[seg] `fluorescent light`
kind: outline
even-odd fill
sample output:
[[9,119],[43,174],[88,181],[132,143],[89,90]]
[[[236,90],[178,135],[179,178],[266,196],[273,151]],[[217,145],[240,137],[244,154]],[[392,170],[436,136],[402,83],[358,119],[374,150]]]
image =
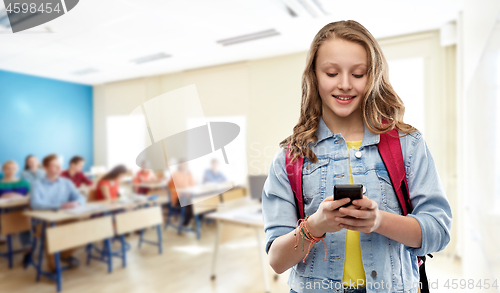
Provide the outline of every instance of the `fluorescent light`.
[[79,70],[72,72],[73,75],[80,75],[78,76],[85,75],[94,73],[99,72],[99,70],[95,68],[90,67],[88,68],[87,68]]
[[171,57],[171,55],[161,52],[162,53],[158,53],[141,57],[134,59],[131,60],[131,62],[135,62],[136,64],[140,64],[154,61]]
[[253,33],[225,39],[217,41],[217,43],[221,44],[224,46],[232,45],[238,43],[246,42],[255,40],[268,37],[280,35],[280,33],[274,29],[270,29],[266,30]]

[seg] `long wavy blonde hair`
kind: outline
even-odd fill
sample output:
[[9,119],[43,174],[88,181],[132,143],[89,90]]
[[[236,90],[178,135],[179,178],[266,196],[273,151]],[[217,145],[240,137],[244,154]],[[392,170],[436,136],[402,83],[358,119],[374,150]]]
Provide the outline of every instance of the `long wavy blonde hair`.
[[293,161],[299,156],[304,156],[313,162],[317,162],[317,157],[309,147],[309,143],[317,141],[316,131],[319,126],[319,122],[322,115],[322,101],[318,89],[318,83],[315,71],[315,65],[318,49],[325,40],[338,38],[357,43],[363,46],[367,52],[368,66],[367,75],[368,79],[364,94],[362,97],[361,108],[364,123],[372,133],[379,134],[387,132],[395,127],[399,131],[406,133],[417,132],[416,128],[403,122],[405,108],[402,101],[389,82],[388,67],[386,60],[378,43],[368,30],[359,23],[353,20],[348,20],[329,23],[320,30],[314,38],[307,55],[306,67],[302,76],[302,94],[300,116],[299,121],[293,129],[293,134],[282,141],[280,147],[290,148],[290,155]]

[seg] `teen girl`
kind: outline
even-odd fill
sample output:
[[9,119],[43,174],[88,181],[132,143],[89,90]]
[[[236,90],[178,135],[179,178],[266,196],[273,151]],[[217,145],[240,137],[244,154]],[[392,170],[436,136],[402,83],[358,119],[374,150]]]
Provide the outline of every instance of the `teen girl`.
[[[263,191],[262,200],[266,237],[266,248],[272,268],[279,274],[291,268],[288,283],[293,292],[418,292],[419,273],[417,257],[444,249],[450,240],[451,211],[433,159],[421,133],[413,127],[403,122],[404,105],[389,83],[387,63],[376,40],[362,25],[355,21],[339,21],[327,25],[320,30],[311,44],[302,81],[302,101],[299,121],[293,130],[293,134],[281,142],[281,149],[274,157]],[[402,217],[397,197],[377,147],[381,135],[395,127],[399,132],[413,212]],[[307,229],[298,229],[297,207],[287,174],[285,164],[286,148],[290,148],[291,159],[304,156],[302,181],[306,221],[301,225]],[[349,199],[335,201],[332,197],[334,184],[364,184],[364,197],[346,208],[336,209],[347,203]],[[382,125],[382,118],[388,123]]]

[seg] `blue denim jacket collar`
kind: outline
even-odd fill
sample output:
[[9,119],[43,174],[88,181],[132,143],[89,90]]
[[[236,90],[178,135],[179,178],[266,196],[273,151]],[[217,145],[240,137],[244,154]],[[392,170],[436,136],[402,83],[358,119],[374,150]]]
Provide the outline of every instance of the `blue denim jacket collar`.
[[[318,139],[315,143],[315,145],[322,141],[323,140],[332,137],[336,139],[339,139],[343,137],[340,133],[334,134],[333,134],[325,123],[322,117],[320,119],[319,126],[316,132]],[[364,147],[365,146],[378,144],[380,140],[380,136],[379,134],[375,134],[370,131],[364,123],[364,135],[360,149]]]

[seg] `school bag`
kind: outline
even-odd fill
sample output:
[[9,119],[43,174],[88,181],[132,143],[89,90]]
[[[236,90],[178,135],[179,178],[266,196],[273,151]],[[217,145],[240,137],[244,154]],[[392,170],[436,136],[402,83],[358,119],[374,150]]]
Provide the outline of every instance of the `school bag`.
[[[385,166],[388,172],[400,206],[404,217],[413,210],[409,195],[404,163],[399,137],[399,133],[395,128],[385,133],[380,134],[380,140],[377,146]],[[295,161],[291,162],[288,148],[286,152],[286,170],[291,187],[294,194],[298,217],[301,219],[305,218],[302,188],[302,180],[303,156],[299,156]],[[420,277],[420,281],[422,285],[421,293],[429,293],[428,282],[425,270],[425,256],[418,256],[418,260]],[[432,258],[432,254],[427,254]]]

